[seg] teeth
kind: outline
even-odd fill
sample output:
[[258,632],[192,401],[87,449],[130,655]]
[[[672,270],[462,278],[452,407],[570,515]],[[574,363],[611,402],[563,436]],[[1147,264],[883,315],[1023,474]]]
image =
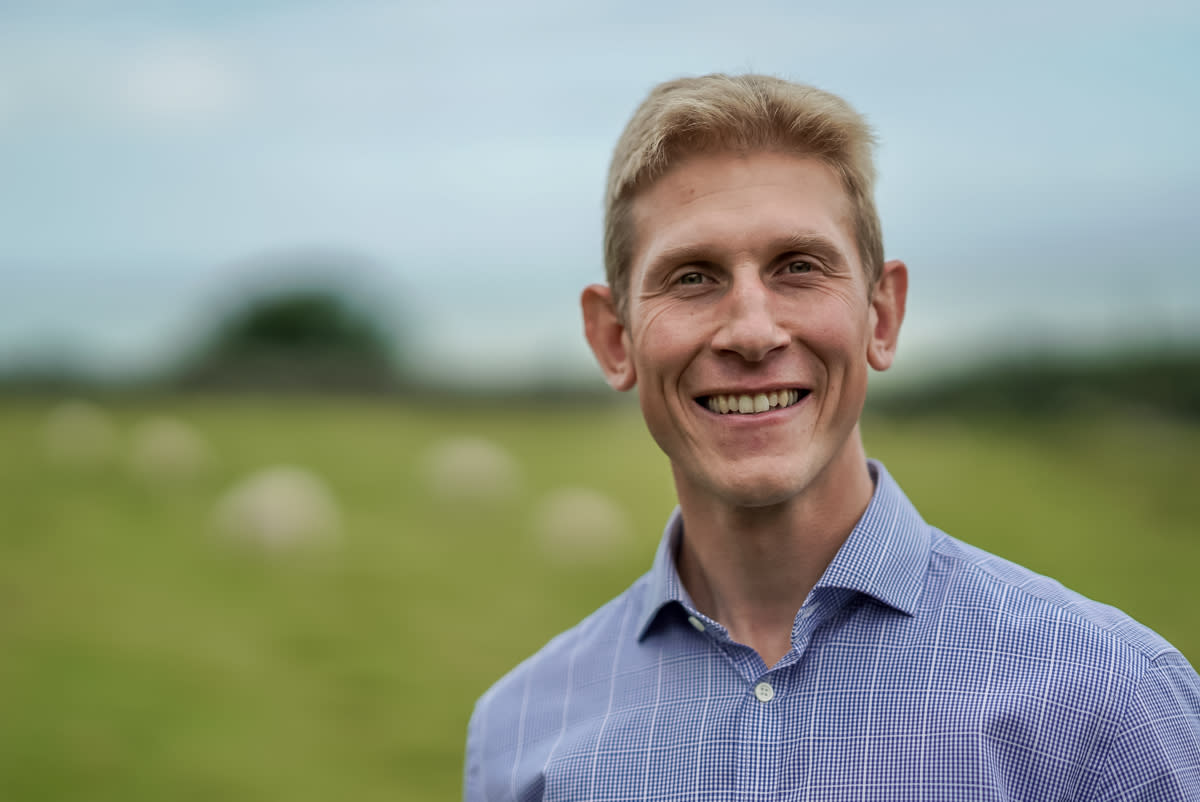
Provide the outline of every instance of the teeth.
[[749,414],[765,412],[771,409],[786,407],[797,403],[800,397],[799,391],[792,389],[752,395],[747,394],[735,395],[718,395],[710,396],[707,400],[707,405],[710,410],[722,414]]

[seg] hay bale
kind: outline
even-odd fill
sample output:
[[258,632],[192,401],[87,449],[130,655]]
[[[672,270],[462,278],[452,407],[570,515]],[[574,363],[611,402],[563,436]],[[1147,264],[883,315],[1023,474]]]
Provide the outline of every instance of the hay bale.
[[214,460],[211,448],[201,434],[191,425],[177,418],[166,416],[155,416],[140,422],[133,429],[130,436],[129,465],[134,474],[145,481],[156,484],[185,484],[197,480],[211,467]]
[[282,548],[333,541],[341,531],[341,516],[336,499],[326,483],[314,473],[301,467],[283,465],[267,468],[254,473],[233,487],[217,502],[214,513],[215,526],[222,535],[272,548]]
[[552,558],[568,562],[585,561],[611,556],[625,547],[631,540],[632,527],[623,508],[607,495],[590,488],[563,488],[550,493],[539,502],[534,513],[534,531],[544,551]]
[[493,503],[509,499],[518,493],[521,482],[521,471],[516,459],[503,447],[486,439],[474,437],[459,437],[440,442],[430,449],[425,458],[425,471],[430,488],[436,497],[444,501],[474,503]]
[[47,415],[43,429],[43,438],[47,456],[53,463],[73,467],[92,467],[110,462],[116,451],[119,437],[117,427],[110,414],[94,402],[77,399],[62,402],[54,406]]

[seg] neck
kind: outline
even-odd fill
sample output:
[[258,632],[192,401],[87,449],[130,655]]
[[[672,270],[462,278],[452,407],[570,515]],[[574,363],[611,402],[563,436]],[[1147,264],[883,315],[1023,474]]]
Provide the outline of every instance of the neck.
[[676,480],[685,531],[676,558],[680,578],[699,610],[724,625],[734,639],[755,649],[769,668],[791,649],[791,634],[795,615],[869,504],[874,489],[860,442],[838,466],[832,466],[801,494],[777,505],[751,508],[738,506],[692,488],[677,475]]

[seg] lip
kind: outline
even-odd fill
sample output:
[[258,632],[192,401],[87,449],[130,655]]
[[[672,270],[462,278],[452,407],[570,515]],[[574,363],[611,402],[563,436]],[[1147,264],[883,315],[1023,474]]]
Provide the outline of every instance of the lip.
[[811,387],[801,383],[790,384],[786,383],[774,383],[769,385],[753,386],[743,386],[731,388],[720,387],[694,394],[693,398],[706,398],[716,395],[755,395],[761,393],[769,394],[775,392],[786,390],[797,390],[801,393],[811,392]]

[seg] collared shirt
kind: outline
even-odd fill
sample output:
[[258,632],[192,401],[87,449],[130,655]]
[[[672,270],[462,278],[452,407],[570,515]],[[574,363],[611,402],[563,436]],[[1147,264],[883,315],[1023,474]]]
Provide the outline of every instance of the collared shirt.
[[870,463],[876,486],[870,505],[794,618],[790,652],[769,668],[754,650],[731,639],[725,628],[696,609],[677,574],[672,554],[683,531],[678,509],[667,526],[652,569],[619,596],[514,669],[479,700],[469,726],[465,783],[466,800],[949,800],[1200,800],[1200,678],[1175,648],[1116,609],[1086,599],[1056,582],[957,540],[926,524],[881,465]]

